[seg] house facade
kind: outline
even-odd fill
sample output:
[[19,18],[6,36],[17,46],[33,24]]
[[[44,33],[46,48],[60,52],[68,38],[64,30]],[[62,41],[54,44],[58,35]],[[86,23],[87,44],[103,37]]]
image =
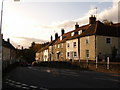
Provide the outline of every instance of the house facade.
[[[77,25],[79,24],[77,23],[76,22],[75,29],[66,33],[64,33],[64,30],[61,30],[61,34],[59,37],[58,34],[55,34],[55,40],[51,40],[50,44],[48,46],[48,50],[47,50],[45,55],[47,56],[48,61],[85,61],[87,60],[94,61],[96,60],[96,56],[99,60],[100,61],[104,60],[108,57],[113,58],[120,58],[120,23],[116,24],[107,25],[103,23],[98,20],[96,22],[96,18],[95,16],[91,16],[89,19],[89,23],[85,25],[81,26]],[[45,49],[43,49],[43,50],[45,54]],[[43,57],[44,57],[44,55],[40,56]]]
[[14,46],[11,44],[9,38],[6,42],[3,38],[2,43],[2,65],[3,69],[7,68],[8,66],[9,65],[14,63],[17,62],[17,56],[16,58],[17,52]]

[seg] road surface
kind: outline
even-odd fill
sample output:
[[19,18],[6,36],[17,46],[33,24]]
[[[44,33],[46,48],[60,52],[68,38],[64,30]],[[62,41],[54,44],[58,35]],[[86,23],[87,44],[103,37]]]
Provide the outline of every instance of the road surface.
[[13,88],[30,90],[49,90],[53,88],[120,88],[120,76],[116,74],[109,74],[98,72],[83,70],[85,71],[75,70],[65,69],[61,69],[45,67],[22,67],[20,66],[11,71],[12,72],[7,73],[7,75],[3,77],[3,90],[5,90],[5,88]]

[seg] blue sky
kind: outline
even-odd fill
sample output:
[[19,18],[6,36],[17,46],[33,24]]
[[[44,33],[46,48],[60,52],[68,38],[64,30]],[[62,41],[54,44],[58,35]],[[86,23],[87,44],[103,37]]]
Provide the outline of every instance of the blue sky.
[[[38,2],[38,0],[36,0],[37,2],[33,1],[23,2],[26,0],[21,0],[21,2],[11,2],[6,0],[5,2],[4,0],[4,5],[3,22],[3,26],[2,31],[4,40],[5,39],[10,38],[12,43],[17,47],[19,45],[24,46],[25,48],[29,47],[31,42],[35,41],[40,43],[41,42],[48,41],[50,40],[50,36],[53,35],[54,37],[54,33],[57,32],[58,32],[60,36],[61,28],[64,28],[66,33],[67,32],[70,31],[74,29],[75,22],[77,22],[81,25],[86,24],[88,23],[88,19],[91,14],[96,14],[96,10],[93,8],[97,7],[98,18],[96,19],[102,20],[106,19],[110,20],[114,22],[117,22],[117,20],[116,16],[112,15],[113,13],[117,12],[116,9],[117,8],[115,2],[111,1],[112,2],[87,2],[89,1],[83,2]],[[108,13],[113,12],[111,15]]]

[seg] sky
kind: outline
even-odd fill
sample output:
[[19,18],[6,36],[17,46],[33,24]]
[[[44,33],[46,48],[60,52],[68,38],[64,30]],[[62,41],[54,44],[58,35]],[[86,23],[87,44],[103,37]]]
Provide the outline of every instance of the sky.
[[[33,41],[37,43],[43,43],[49,41],[52,34],[54,40],[54,34],[57,33],[60,35],[61,35],[61,29],[64,28],[66,33],[67,32],[73,30],[74,30],[75,23],[78,22],[80,26],[87,24],[88,24],[88,20],[91,15],[96,15],[97,12],[97,20],[103,21],[101,20],[107,19],[112,22],[117,23],[118,21],[118,2],[119,0],[76,0],[50,0],[49,2],[45,0],[22,0],[19,2],[15,2],[12,0],[4,0],[3,15],[2,29],[3,37],[6,41],[8,37],[9,39],[10,37],[10,41],[16,48],[19,46],[26,48],[28,48],[31,44]],[[95,9],[97,6],[97,10]]]

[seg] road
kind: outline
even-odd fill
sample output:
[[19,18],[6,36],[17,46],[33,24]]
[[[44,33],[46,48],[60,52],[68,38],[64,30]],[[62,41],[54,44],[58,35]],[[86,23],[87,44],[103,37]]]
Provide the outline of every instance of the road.
[[89,71],[72,70],[68,69],[60,69],[44,67],[20,67],[20,66],[11,71],[12,72],[7,73],[7,75],[3,77],[3,90],[5,90],[5,88],[13,88],[31,90],[49,90],[53,88],[120,88],[119,83],[120,85],[120,76],[115,74],[108,74],[99,72]]

